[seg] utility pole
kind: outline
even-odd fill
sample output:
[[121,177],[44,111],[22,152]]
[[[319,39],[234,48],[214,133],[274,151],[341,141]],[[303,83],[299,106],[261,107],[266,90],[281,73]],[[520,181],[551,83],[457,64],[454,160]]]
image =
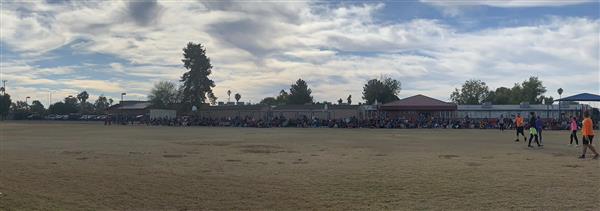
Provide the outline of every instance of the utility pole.
[[6,91],[6,84],[7,80],[2,80],[3,84],[2,89],[2,94],[4,95]]

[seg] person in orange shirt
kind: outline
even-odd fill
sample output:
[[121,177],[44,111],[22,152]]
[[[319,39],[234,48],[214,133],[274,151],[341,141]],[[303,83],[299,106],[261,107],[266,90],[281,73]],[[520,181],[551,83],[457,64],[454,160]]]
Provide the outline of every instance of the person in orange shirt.
[[583,159],[585,158],[587,148],[591,148],[589,149],[596,155],[592,158],[594,159],[598,159],[600,155],[598,153],[595,149],[593,145],[593,139],[594,135],[593,128],[593,122],[591,118],[590,117],[589,111],[585,111],[584,114],[584,119],[582,123],[582,129],[583,141],[582,139],[583,145],[583,152],[581,156],[578,158]]
[[519,135],[520,133],[523,137],[524,138],[523,141],[526,142],[526,137],[524,134],[524,121],[523,117],[519,116],[521,115],[519,114],[518,113],[515,119],[516,131],[516,138],[515,142],[519,142]]

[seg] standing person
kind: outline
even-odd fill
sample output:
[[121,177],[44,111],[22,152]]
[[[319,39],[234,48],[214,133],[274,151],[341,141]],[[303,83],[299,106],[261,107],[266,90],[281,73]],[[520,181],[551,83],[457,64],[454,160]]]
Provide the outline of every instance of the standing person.
[[532,148],[531,143],[532,139],[535,138],[535,141],[538,146],[538,147],[542,147],[538,140],[538,136],[536,128],[536,117],[534,112],[530,112],[530,116],[531,115],[528,122],[529,126],[530,137],[529,138],[528,147]]
[[539,137],[539,142],[543,147],[543,141],[542,132],[543,126],[543,122],[540,116],[538,116],[535,122],[535,127],[537,131],[537,133]]
[[570,129],[571,133],[570,138],[570,142],[569,146],[571,146],[573,142],[574,139],[577,147],[579,147],[578,143],[578,139],[577,134],[578,126],[576,121],[576,117],[571,117]]
[[503,131],[504,131],[505,128],[503,115],[501,115],[501,117],[497,119],[498,124],[499,122],[500,130]]
[[589,111],[585,111],[584,113],[584,117],[582,129],[582,133],[583,137],[582,138],[583,146],[583,150],[582,154],[579,158],[584,160],[587,148],[591,148],[589,149],[596,155],[592,158],[594,159],[598,159],[600,155],[598,153],[595,149],[593,145],[593,139],[594,135],[593,128],[593,122],[591,118],[590,117]]
[[526,136],[524,134],[524,122],[523,117],[519,116],[521,115],[519,114],[518,113],[515,119],[516,131],[516,138],[515,142],[519,142],[519,135],[520,133],[523,137],[524,138],[523,141],[526,142]]

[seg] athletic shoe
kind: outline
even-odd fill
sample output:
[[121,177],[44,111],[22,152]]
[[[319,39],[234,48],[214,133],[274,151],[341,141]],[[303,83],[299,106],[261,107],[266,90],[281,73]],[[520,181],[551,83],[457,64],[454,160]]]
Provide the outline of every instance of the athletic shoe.
[[575,148],[579,148],[580,146],[579,145],[575,145]]
[[572,144],[567,144],[567,146],[572,146]]
[[600,154],[596,154],[592,159],[598,160],[597,159],[599,158]]
[[533,148],[533,146],[529,145],[528,146],[529,148]]
[[585,155],[580,155],[582,156],[578,157],[580,159],[585,159]]
[[516,139],[515,142],[519,142],[519,139]]

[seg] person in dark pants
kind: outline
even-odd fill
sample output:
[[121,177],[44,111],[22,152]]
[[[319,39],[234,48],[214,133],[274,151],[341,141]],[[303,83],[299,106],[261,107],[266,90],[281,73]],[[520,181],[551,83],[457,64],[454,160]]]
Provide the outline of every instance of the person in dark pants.
[[530,115],[531,115],[528,123],[530,128],[530,135],[528,145],[528,147],[532,148],[531,143],[532,139],[535,138],[535,141],[538,146],[538,147],[542,147],[538,140],[538,136],[536,128],[536,117],[534,112],[531,112]]
[[500,131],[504,131],[505,127],[505,125],[503,115],[501,115],[501,117],[497,119],[497,121],[499,124]]
[[584,114],[584,119],[582,123],[582,133],[583,137],[582,138],[583,146],[582,155],[578,158],[583,159],[585,159],[587,148],[588,148],[596,155],[592,158],[597,160],[600,156],[600,155],[595,149],[593,145],[593,139],[594,135],[593,128],[593,122],[591,118],[590,117],[589,111],[585,111]]
[[518,113],[515,119],[516,131],[516,137],[515,142],[519,142],[519,134],[521,134],[522,135],[524,139],[523,140],[525,143],[526,137],[524,134],[524,122],[523,117],[519,116],[521,115],[519,114]]
[[535,128],[536,128],[539,139],[539,143],[543,146],[543,137],[542,135],[543,123],[542,119],[538,116],[535,123]]
[[575,140],[576,147],[578,147],[578,136],[577,138],[578,125],[576,121],[576,117],[571,117],[570,129],[571,131],[570,139],[570,143],[569,145],[570,147],[573,143],[573,140]]

